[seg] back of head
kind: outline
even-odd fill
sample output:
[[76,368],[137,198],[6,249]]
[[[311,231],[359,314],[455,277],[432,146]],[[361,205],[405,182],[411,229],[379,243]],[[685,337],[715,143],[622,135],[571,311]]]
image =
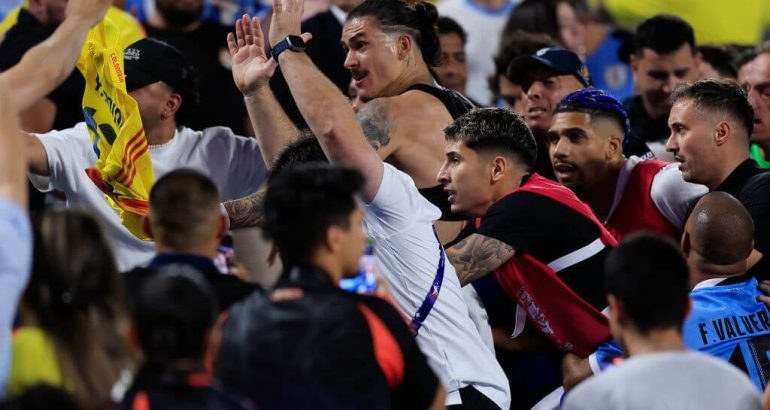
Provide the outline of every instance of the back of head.
[[501,41],[499,52],[494,58],[495,70],[495,74],[504,76],[511,61],[520,56],[532,55],[540,49],[558,46],[556,42],[553,38],[546,34],[541,34],[531,33],[517,29],[510,32],[504,32]]
[[383,32],[410,34],[418,46],[424,61],[428,66],[433,67],[440,65],[441,57],[440,45],[437,32],[436,23],[438,19],[438,13],[435,6],[426,2],[418,2],[412,6],[403,0],[366,0],[350,12],[347,17],[348,21],[355,18],[361,18],[369,16],[374,17],[378,22]]
[[536,33],[545,34],[556,40],[560,40],[561,38],[557,16],[557,9],[558,3],[568,0],[524,0],[513,10],[503,31],[505,33],[520,30],[529,33]]
[[680,329],[687,313],[689,288],[689,273],[687,264],[683,256],[674,243],[665,238],[648,234],[637,234],[629,237],[616,248],[612,250],[605,261],[605,284],[607,293],[614,296],[623,306],[627,315],[639,332],[646,333],[651,331],[673,328]]
[[166,174],[155,183],[150,194],[150,210],[149,219],[152,226],[154,237],[157,242],[178,252],[188,252],[210,243],[218,235],[220,216],[218,190],[212,181],[204,175],[191,169],[177,169]]
[[576,91],[569,94],[558,104],[554,111],[554,114],[565,112],[580,112],[587,113],[591,116],[591,120],[602,119],[606,119],[615,124],[624,137],[624,147],[629,140],[630,130],[630,123],[626,113],[621,103],[601,90],[588,88]]
[[694,33],[692,28],[689,23],[677,16],[665,14],[659,14],[642,22],[637,28],[634,38],[634,44],[637,57],[642,57],[643,49],[649,49],[658,54],[669,54],[674,52],[681,48],[684,44],[688,44],[693,53],[696,51]]
[[318,162],[299,165],[274,173],[269,182],[264,204],[265,214],[264,232],[269,238],[273,239],[281,255],[284,266],[309,265],[323,239],[327,229],[332,226],[347,228],[350,216],[357,206],[355,196],[363,185],[363,177],[356,171]]
[[323,163],[329,163],[318,140],[310,132],[303,132],[301,136],[286,146],[276,158],[273,162],[271,170],[271,177],[287,169],[293,168],[301,164],[314,163],[318,162]]
[[34,222],[35,237],[33,266],[30,281],[22,299],[24,312],[33,314],[35,325],[41,327],[56,347],[58,364],[64,376],[74,388],[72,392],[82,404],[97,405],[108,399],[110,390],[124,364],[125,354],[123,339],[119,327],[122,317],[122,290],[112,253],[97,221],[87,213],[71,210],[43,212]]
[[150,368],[161,370],[166,369],[176,359],[193,359],[202,360],[205,354],[207,337],[216,320],[217,306],[215,297],[201,273],[190,265],[167,265],[157,272],[142,288],[131,313],[132,320],[141,347],[145,357],[145,365]]
[[462,115],[449,124],[444,130],[447,141],[460,141],[468,148],[478,151],[484,150],[502,154],[510,154],[519,160],[528,171],[535,163],[537,147],[533,134],[527,126],[522,117],[505,108],[479,108]]
[[671,96],[671,101],[675,103],[681,100],[694,100],[697,112],[704,118],[723,120],[720,116],[727,116],[738,127],[732,127],[735,131],[745,135],[743,142],[748,145],[748,139],[753,131],[754,119],[754,113],[745,91],[735,82],[731,80],[721,80],[708,79],[697,81],[691,84],[682,84],[675,88]]
[[694,207],[688,219],[685,230],[690,238],[689,245],[691,249],[684,248],[685,252],[694,251],[698,254],[700,263],[721,266],[745,263],[746,259],[753,249],[754,227],[752,217],[741,203],[729,194],[722,192],[712,192],[703,196]]

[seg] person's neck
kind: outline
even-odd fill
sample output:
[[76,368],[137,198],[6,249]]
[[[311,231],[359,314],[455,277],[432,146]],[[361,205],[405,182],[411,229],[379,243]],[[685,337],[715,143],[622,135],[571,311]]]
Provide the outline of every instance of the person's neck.
[[145,131],[147,138],[148,145],[154,146],[166,144],[174,138],[176,131],[176,125],[175,121],[165,120],[155,127],[149,128],[145,128]]
[[704,281],[712,279],[725,279],[745,275],[747,268],[746,260],[742,260],[733,264],[727,265],[717,265],[710,263],[705,259],[695,250],[690,251],[695,253],[688,257],[688,264],[690,268],[690,289],[692,290],[695,286]]
[[740,154],[730,154],[724,155],[720,161],[721,166],[718,170],[718,173],[713,181],[706,182],[705,184],[708,188],[710,192],[715,191],[745,160],[749,159],[748,149],[744,148],[746,150],[745,155],[742,151]]
[[623,161],[618,165],[614,165],[608,168],[604,174],[602,179],[592,186],[586,189],[580,195],[581,199],[588,204],[600,220],[606,220],[612,207],[618,180]]
[[337,258],[332,255],[328,254],[319,254],[311,261],[310,265],[322,270],[328,274],[333,283],[339,283],[343,276],[343,271],[338,262],[338,258]]
[[217,255],[217,246],[218,242],[214,243],[210,243],[202,246],[185,248],[178,248],[170,247],[156,240],[155,245],[155,253],[158,254],[170,253],[194,255],[208,258],[213,260]]
[[409,67],[395,80],[388,85],[383,91],[381,97],[392,97],[400,95],[407,91],[412,85],[419,84],[434,85],[434,80],[427,67],[420,57],[418,59],[409,63]]
[[478,216],[484,216],[491,206],[502,198],[521,186],[522,178],[528,173],[524,171],[517,171],[511,173],[509,176],[501,180],[494,185],[493,186],[493,192],[492,199],[488,204],[484,204],[482,211]]
[[147,20],[147,24],[154,28],[164,30],[170,30],[182,32],[190,32],[195,30],[201,26],[203,20],[197,20],[186,25],[182,26],[176,26],[171,24],[159,13],[155,13]]
[[650,331],[644,334],[639,333],[636,329],[627,329],[623,337],[624,346],[627,352],[630,357],[637,355],[666,352],[671,351],[683,351],[687,350],[685,346],[679,328],[669,328]]

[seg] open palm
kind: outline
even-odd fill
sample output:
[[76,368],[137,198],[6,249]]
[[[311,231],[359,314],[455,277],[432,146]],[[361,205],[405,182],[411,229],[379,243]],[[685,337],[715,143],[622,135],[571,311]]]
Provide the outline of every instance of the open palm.
[[277,65],[274,59],[266,57],[264,36],[260,26],[259,19],[251,19],[247,14],[236,21],[235,34],[229,33],[227,39],[228,46],[232,60],[232,72],[234,81],[239,90],[246,96],[250,95],[266,85],[276,69]]

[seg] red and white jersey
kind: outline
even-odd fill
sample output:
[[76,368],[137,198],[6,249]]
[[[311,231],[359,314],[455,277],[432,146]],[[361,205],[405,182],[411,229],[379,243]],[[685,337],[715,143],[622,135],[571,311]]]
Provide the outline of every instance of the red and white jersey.
[[656,160],[645,160],[632,156],[625,163],[618,178],[613,203],[605,223],[608,230],[619,240],[631,233],[644,230],[668,236],[677,241],[686,220],[688,209],[691,202],[709,191],[705,186],[684,181],[676,163],[672,163]]

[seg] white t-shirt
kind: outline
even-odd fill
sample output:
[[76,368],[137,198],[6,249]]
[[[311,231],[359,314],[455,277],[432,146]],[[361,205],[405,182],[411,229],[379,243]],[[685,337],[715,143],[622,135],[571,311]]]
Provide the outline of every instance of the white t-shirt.
[[509,1],[500,9],[489,9],[477,4],[472,0],[442,0],[437,5],[439,15],[453,18],[467,33],[467,42],[465,46],[468,69],[468,80],[466,88],[466,95],[480,104],[489,105],[492,97],[487,80],[495,71],[493,58],[498,52],[502,32],[511,12],[518,1]]
[[[440,216],[440,211],[420,195],[411,177],[386,163],[382,182],[374,200],[365,206],[365,226],[370,239],[374,238],[380,271],[388,284],[392,295],[407,317],[411,318],[422,304],[435,278],[440,256],[439,241],[434,235],[433,224]],[[471,385],[503,409],[510,408],[510,394],[507,379],[494,355],[485,345],[469,315],[457,275],[452,265],[445,256],[445,268],[444,277],[438,298],[415,339],[448,392],[446,405],[461,404],[459,389]]]
[[[683,179],[677,163],[671,163],[662,168],[654,177],[650,190],[651,199],[663,216],[676,227],[682,229],[686,220],[689,206],[692,201],[708,192],[708,188],[703,185],[687,182]],[[620,201],[632,171],[643,160],[636,156],[628,158],[620,172],[616,186],[615,195],[607,220],[611,217]]]
[[[89,179],[84,170],[92,166],[97,160],[85,123],[79,123],[74,128],[37,135],[47,152],[50,177],[30,174],[30,179],[35,187],[42,191],[59,190],[66,194],[68,206],[78,207],[93,213],[102,223],[107,238],[111,240],[118,267],[123,272],[150,260],[154,252],[154,242],[140,240],[134,236],[121,224],[118,214],[106,201],[103,194]],[[208,128],[200,132],[182,127],[168,143],[149,149],[156,180],[174,169],[191,168],[209,176],[217,187],[222,201],[240,198],[256,192],[266,177],[267,172],[256,139],[235,136],[229,128],[221,127]]]
[[716,409],[725,410],[757,410],[762,409],[760,398],[754,386],[745,374],[735,367],[721,360],[699,352],[689,351],[677,351],[633,356],[618,366],[588,379],[567,394],[563,410],[580,410],[584,409],[643,410],[669,409],[686,410]]

